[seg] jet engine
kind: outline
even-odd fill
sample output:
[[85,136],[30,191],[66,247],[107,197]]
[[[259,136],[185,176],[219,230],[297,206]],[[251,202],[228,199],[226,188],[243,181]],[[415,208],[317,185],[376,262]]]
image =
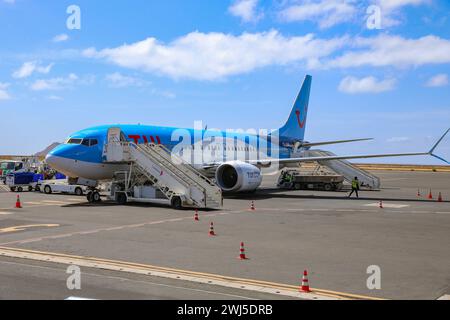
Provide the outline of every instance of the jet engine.
[[261,172],[259,168],[251,164],[246,163],[241,161],[232,161],[224,163],[217,168],[215,176],[217,185],[225,192],[238,192],[253,191],[258,188],[262,181],[262,177]]

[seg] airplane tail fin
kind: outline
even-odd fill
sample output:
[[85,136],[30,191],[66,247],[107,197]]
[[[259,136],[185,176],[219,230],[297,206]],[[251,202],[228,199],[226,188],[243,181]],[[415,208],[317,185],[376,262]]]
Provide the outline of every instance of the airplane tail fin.
[[304,80],[303,84],[299,93],[295,101],[291,112],[287,121],[284,126],[280,128],[278,133],[279,135],[280,141],[303,141],[304,139],[306,123],[308,108],[311,85],[312,81],[312,77],[309,75],[307,75]]

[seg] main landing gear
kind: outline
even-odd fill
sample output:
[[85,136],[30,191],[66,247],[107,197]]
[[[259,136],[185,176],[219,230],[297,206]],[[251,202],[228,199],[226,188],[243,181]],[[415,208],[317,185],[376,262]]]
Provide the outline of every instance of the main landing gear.
[[96,190],[95,189],[93,190],[89,190],[86,197],[89,203],[97,203],[101,201],[100,193]]

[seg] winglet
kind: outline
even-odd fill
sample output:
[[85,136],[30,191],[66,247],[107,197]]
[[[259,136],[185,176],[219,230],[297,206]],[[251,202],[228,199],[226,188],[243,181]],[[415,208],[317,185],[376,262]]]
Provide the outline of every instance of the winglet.
[[441,137],[430,150],[429,153],[432,156],[447,163],[448,164],[450,164],[450,162],[446,160],[441,157],[438,156],[433,153],[434,151],[444,138],[448,133],[449,131],[450,133],[450,127]]

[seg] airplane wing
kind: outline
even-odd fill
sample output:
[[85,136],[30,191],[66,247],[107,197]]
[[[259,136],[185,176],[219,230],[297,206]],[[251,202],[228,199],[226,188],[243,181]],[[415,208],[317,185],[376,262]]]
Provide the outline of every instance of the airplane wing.
[[411,156],[430,155],[440,160],[450,164],[450,162],[438,156],[433,153],[436,148],[444,138],[450,130],[450,127],[428,152],[410,153],[386,154],[362,155],[340,156],[309,157],[288,158],[282,159],[270,159],[249,160],[248,162],[255,165],[259,165],[263,166],[267,165],[271,163],[278,163],[282,164],[291,163],[310,162],[315,161],[338,160],[360,159],[371,158],[392,157]]
[[337,144],[353,142],[364,141],[373,140],[373,138],[361,138],[363,139],[359,139],[341,140],[330,141],[320,142],[312,142],[314,143],[308,142],[300,143],[299,147],[309,147],[325,145]]

